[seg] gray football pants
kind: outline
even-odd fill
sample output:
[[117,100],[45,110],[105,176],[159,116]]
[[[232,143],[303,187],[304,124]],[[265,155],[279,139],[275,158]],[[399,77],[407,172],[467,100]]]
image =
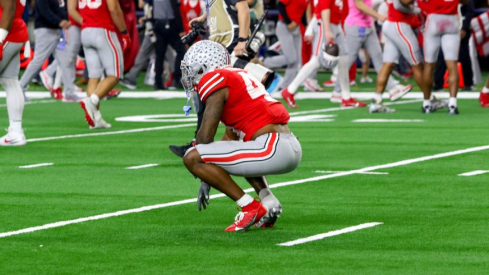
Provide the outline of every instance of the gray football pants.
[[48,67],[45,71],[49,76],[53,77],[59,65],[62,73],[63,90],[65,94],[73,94],[75,90],[75,86],[74,84],[76,77],[76,62],[77,56],[81,46],[81,29],[76,26],[71,26],[65,36],[67,40],[67,44],[63,50],[56,49],[56,55],[62,59],[59,62],[57,57]]
[[277,24],[276,35],[279,38],[282,55],[275,56],[268,58],[264,59],[264,65],[268,68],[278,68],[283,66],[287,66],[283,79],[280,85],[281,88],[286,87],[291,83],[298,72],[301,66],[302,40],[299,26],[293,31],[289,31],[286,24],[280,20]]
[[145,35],[134,64],[127,74],[124,77],[131,82],[135,83],[138,75],[142,70],[146,68],[146,64],[148,59],[155,53],[155,43],[151,41],[151,35]]
[[[364,46],[371,58],[371,60],[377,73],[379,72],[382,67],[383,63],[383,54],[379,39],[375,30],[373,27],[365,28],[365,31],[360,32],[360,27],[356,25],[350,26],[347,24],[344,25],[349,55],[349,66],[350,68],[357,59],[359,50]],[[391,76],[389,76],[388,82],[386,87],[388,91],[396,85],[400,83]],[[339,84],[339,82],[336,82],[335,91],[341,91]]]
[[58,54],[55,50],[58,44],[61,34],[60,29],[39,28],[34,30],[35,38],[36,39],[34,56],[27,67],[21,79],[20,80],[20,84],[24,92],[25,91],[31,79],[35,77],[39,72],[42,66],[45,61],[50,55],[54,53],[55,58],[62,62],[66,62]]

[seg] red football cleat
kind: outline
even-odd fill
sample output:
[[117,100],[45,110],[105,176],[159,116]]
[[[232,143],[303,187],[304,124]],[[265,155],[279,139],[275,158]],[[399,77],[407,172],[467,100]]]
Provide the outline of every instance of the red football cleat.
[[489,105],[489,93],[483,93],[481,90],[480,94],[479,101],[482,107],[486,107],[486,109]]
[[326,81],[324,81],[323,84],[323,86],[328,87],[334,87],[336,85],[336,81],[330,80]]
[[108,100],[119,96],[121,94],[121,90],[117,90],[119,89],[115,90],[112,90],[106,95],[104,99]]
[[267,209],[259,202],[253,199],[253,202],[246,206],[242,208],[242,211],[238,213],[233,224],[226,228],[225,231],[229,232],[240,231],[247,231],[255,222],[260,220],[267,212]]
[[289,93],[287,88],[286,88],[282,90],[281,94],[283,98],[286,102],[289,107],[293,109],[297,109],[298,107],[295,103],[294,94]]
[[344,107],[363,107],[367,106],[367,103],[361,102],[362,101],[357,101],[352,98],[351,98],[347,100],[342,99],[341,106]]
[[61,88],[57,88],[55,89],[51,89],[50,94],[51,92],[51,97],[57,100],[61,100],[63,99],[62,90]]

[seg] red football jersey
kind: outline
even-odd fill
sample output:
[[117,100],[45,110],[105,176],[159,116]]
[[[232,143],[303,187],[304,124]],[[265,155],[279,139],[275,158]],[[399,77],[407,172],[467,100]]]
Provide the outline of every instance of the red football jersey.
[[106,29],[110,31],[116,31],[116,28],[112,20],[107,4],[107,0],[78,0],[78,8],[81,15],[83,19],[82,29],[90,27],[95,28],[102,28]]
[[223,113],[220,121],[227,126],[232,128],[244,141],[249,141],[255,132],[261,128],[269,124],[285,124],[289,121],[290,117],[282,103],[272,98],[266,91],[263,85],[245,70],[227,67],[206,73],[200,81],[197,90],[202,101],[205,104],[207,98],[214,92],[224,88],[228,88],[229,94],[228,99],[224,105]]
[[343,22],[346,17],[348,13],[348,0],[318,0],[315,4],[315,14],[317,19],[321,20],[321,11],[329,9],[330,11],[330,24],[339,24]]
[[[25,6],[25,0],[17,0],[16,10],[15,13],[11,28],[5,40],[6,41],[16,43],[23,43],[27,41],[28,41],[28,33],[27,28],[22,18],[24,12]],[[3,13],[3,11],[0,6],[0,17]]]
[[418,5],[425,13],[430,14],[448,14],[453,15],[458,13],[458,10],[459,0],[418,0]]
[[411,24],[413,15],[411,14],[404,13],[398,10],[394,7],[393,0],[387,0],[388,10],[387,20],[391,22],[401,22],[409,24]]
[[[292,21],[298,24],[301,24],[301,20],[303,15],[307,8],[309,1],[310,0],[279,0],[285,5],[286,11],[286,12],[291,21]],[[282,20],[284,19],[282,17],[279,13],[279,19]]]
[[182,18],[184,29],[184,30],[187,34],[190,30],[188,24],[189,21],[201,15],[202,13],[201,0],[183,0],[185,1],[181,1],[180,10]]

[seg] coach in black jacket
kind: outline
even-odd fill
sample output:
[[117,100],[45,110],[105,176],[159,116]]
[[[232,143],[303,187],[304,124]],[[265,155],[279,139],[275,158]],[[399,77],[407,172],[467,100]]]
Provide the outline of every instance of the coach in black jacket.
[[[25,91],[31,79],[37,74],[38,74],[45,60],[52,54],[56,54],[55,50],[61,37],[61,29],[67,29],[70,25],[68,18],[65,2],[56,0],[37,0],[35,3],[35,13],[36,13],[34,34],[35,36],[35,53],[33,59],[29,64],[25,72],[20,80],[20,84],[25,94]],[[61,58],[57,60],[61,61]]]
[[180,82],[181,76],[180,63],[184,56],[185,52],[185,47],[181,41],[181,38],[184,34],[184,29],[179,7],[180,3],[176,0],[154,0],[153,5],[154,32],[156,36],[156,49],[155,72],[155,82],[154,86],[155,90],[165,89],[162,76],[164,59],[168,44],[170,44],[177,53],[175,60],[172,85],[168,88],[183,88]]

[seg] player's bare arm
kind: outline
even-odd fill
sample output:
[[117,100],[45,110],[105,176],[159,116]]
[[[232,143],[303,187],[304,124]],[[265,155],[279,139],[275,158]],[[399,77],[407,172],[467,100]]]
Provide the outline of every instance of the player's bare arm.
[[15,13],[17,1],[15,0],[0,0],[0,5],[3,11],[0,21],[0,43],[2,43],[5,39],[8,34],[8,32],[11,28]]
[[[238,12],[239,37],[242,38],[246,38],[249,36],[250,22],[250,18],[249,7],[246,1],[238,1],[235,6]],[[247,52],[246,51],[245,47],[247,42],[245,41],[243,42],[238,42],[233,51],[234,51],[235,55],[240,56]]]
[[324,27],[325,36],[327,44],[328,43],[334,43],[334,38],[333,34],[331,30],[330,22],[331,16],[331,11],[330,9],[326,9],[321,11],[321,17],[322,23]]
[[72,19],[76,22],[81,25],[83,21],[83,19],[77,9],[78,5],[78,0],[68,0],[67,5],[68,12]]
[[126,32],[127,30],[123,16],[123,13],[120,7],[118,0],[107,0],[107,6],[110,13],[110,15],[114,24],[118,30],[122,33]]
[[371,16],[377,20],[383,22],[386,20],[386,16],[382,15],[377,12],[372,8],[365,3],[364,0],[355,0],[355,7],[363,13]]
[[228,93],[228,89],[224,88],[214,92],[207,98],[205,103],[206,107],[204,112],[202,124],[197,134],[196,139],[196,144],[207,144],[213,142],[218,127],[222,116],[224,105],[226,101]]

